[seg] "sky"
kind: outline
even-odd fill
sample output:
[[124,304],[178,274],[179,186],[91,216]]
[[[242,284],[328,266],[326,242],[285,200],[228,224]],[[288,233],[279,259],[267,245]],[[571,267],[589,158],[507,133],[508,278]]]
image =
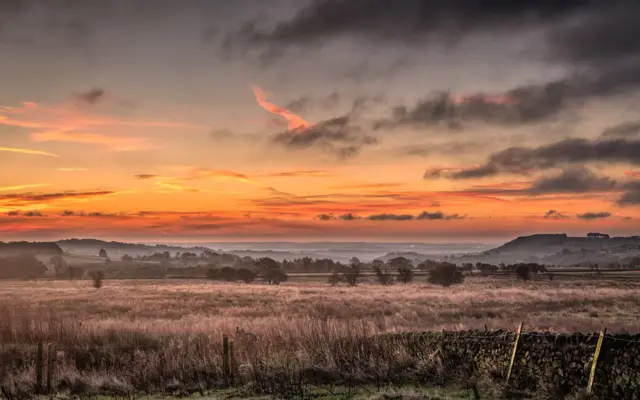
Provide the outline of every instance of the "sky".
[[636,235],[640,233],[640,41],[640,4],[634,0],[571,0],[560,2],[485,0],[219,0],[8,0],[0,2],[0,231],[3,240],[44,240],[79,237],[145,241],[490,241],[537,233]]

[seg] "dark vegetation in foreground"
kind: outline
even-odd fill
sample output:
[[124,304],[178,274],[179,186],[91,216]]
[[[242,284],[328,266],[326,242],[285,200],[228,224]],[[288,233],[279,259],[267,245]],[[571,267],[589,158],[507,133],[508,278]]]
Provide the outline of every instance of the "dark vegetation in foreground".
[[[6,398],[26,398],[44,389],[36,384],[36,342],[52,343],[54,362],[51,391],[72,396],[91,395],[124,396],[159,393],[174,395],[202,394],[230,387],[241,388],[246,395],[272,395],[278,398],[296,398],[314,389],[329,386],[355,387],[369,385],[374,387],[401,386],[455,388],[467,390],[479,398],[529,398],[574,399],[585,391],[598,334],[554,334],[542,332],[526,332],[521,335],[510,382],[504,384],[515,337],[512,331],[473,331],[376,335],[364,325],[355,324],[338,333],[329,323],[317,322],[312,328],[295,336],[285,331],[278,336],[263,338],[238,329],[231,339],[234,345],[231,355],[220,340],[206,336],[158,337],[153,338],[142,335],[115,336],[116,332],[85,332],[77,324],[57,319],[52,315],[35,326],[26,319],[20,321],[4,309],[0,335],[5,343],[0,350],[0,390]],[[640,399],[640,335],[618,335],[606,336],[595,377],[594,399]]]

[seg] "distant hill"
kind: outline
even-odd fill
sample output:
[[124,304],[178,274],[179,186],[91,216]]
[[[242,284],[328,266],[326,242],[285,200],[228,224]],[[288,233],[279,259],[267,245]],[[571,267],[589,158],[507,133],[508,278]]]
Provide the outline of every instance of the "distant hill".
[[211,250],[206,247],[188,247],[161,245],[152,245],[136,243],[129,243],[113,241],[105,241],[97,239],[64,239],[56,242],[62,249],[66,253],[71,253],[81,255],[98,255],[99,250],[104,249],[112,258],[116,257],[118,258],[125,254],[132,256],[141,255],[147,255],[155,253],[168,251],[172,254],[178,252],[188,252],[201,253],[206,250]]
[[63,250],[56,242],[0,242],[0,257],[17,256],[28,254],[35,256],[44,257],[48,256],[63,255]]
[[479,262],[495,264],[503,263],[532,262],[565,266],[588,263],[604,264],[625,262],[636,257],[640,256],[640,237],[636,236],[630,237],[609,237],[608,235],[592,233],[584,237],[571,237],[565,234],[539,234],[519,237],[496,248],[479,253],[455,257],[455,262]]

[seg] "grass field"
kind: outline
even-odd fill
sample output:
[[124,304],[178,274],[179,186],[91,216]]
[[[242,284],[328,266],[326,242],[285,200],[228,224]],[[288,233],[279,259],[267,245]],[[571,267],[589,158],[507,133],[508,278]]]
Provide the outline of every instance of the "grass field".
[[89,281],[0,282],[0,348],[4,369],[0,369],[0,378],[8,391],[29,391],[33,386],[33,348],[38,341],[55,343],[58,361],[55,381],[60,390],[123,392],[150,390],[173,384],[186,385],[222,375],[221,338],[224,333],[234,340],[237,368],[244,383],[257,385],[259,393],[273,387],[273,375],[285,376],[292,371],[307,371],[306,382],[330,380],[334,373],[346,374],[363,383],[383,369],[389,374],[409,363],[433,368],[431,354],[411,354],[399,343],[390,346],[371,339],[365,349],[359,339],[370,338],[381,332],[476,329],[515,329],[521,320],[528,330],[548,330],[558,332],[597,331],[606,326],[611,333],[637,331],[640,314],[640,283],[616,281],[556,281],[520,282],[509,279],[470,278],[463,284],[447,288],[417,282],[407,285],[382,286],[367,282],[355,287],[333,286],[318,282],[287,283],[279,286],[215,283],[204,281],[105,281],[102,289],[94,289]]

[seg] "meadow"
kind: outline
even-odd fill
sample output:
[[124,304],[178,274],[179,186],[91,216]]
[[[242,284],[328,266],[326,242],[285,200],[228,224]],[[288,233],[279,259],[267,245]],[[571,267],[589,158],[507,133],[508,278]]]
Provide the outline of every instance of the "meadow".
[[402,369],[411,364],[414,373],[422,368],[422,378],[436,375],[439,361],[430,348],[417,353],[399,340],[392,342],[377,339],[379,333],[480,329],[503,329],[513,331],[522,320],[529,331],[578,332],[596,332],[605,327],[611,332],[637,332],[640,315],[640,283],[619,281],[567,280],[521,282],[511,278],[470,277],[462,284],[446,288],[418,281],[413,283],[382,286],[370,281],[353,287],[306,280],[277,285],[168,280],[105,280],[102,289],[93,288],[90,281],[0,281],[0,382],[7,393],[28,393],[34,386],[34,348],[38,341],[55,345],[56,368],[54,388],[71,393],[121,393],[166,391],[170,388],[195,391],[219,386],[223,376],[221,336],[228,335],[234,343],[234,367],[237,371],[237,382],[257,393],[290,390],[300,378],[309,384],[322,384],[346,379],[364,383],[380,380],[381,370],[389,381],[405,376]]

